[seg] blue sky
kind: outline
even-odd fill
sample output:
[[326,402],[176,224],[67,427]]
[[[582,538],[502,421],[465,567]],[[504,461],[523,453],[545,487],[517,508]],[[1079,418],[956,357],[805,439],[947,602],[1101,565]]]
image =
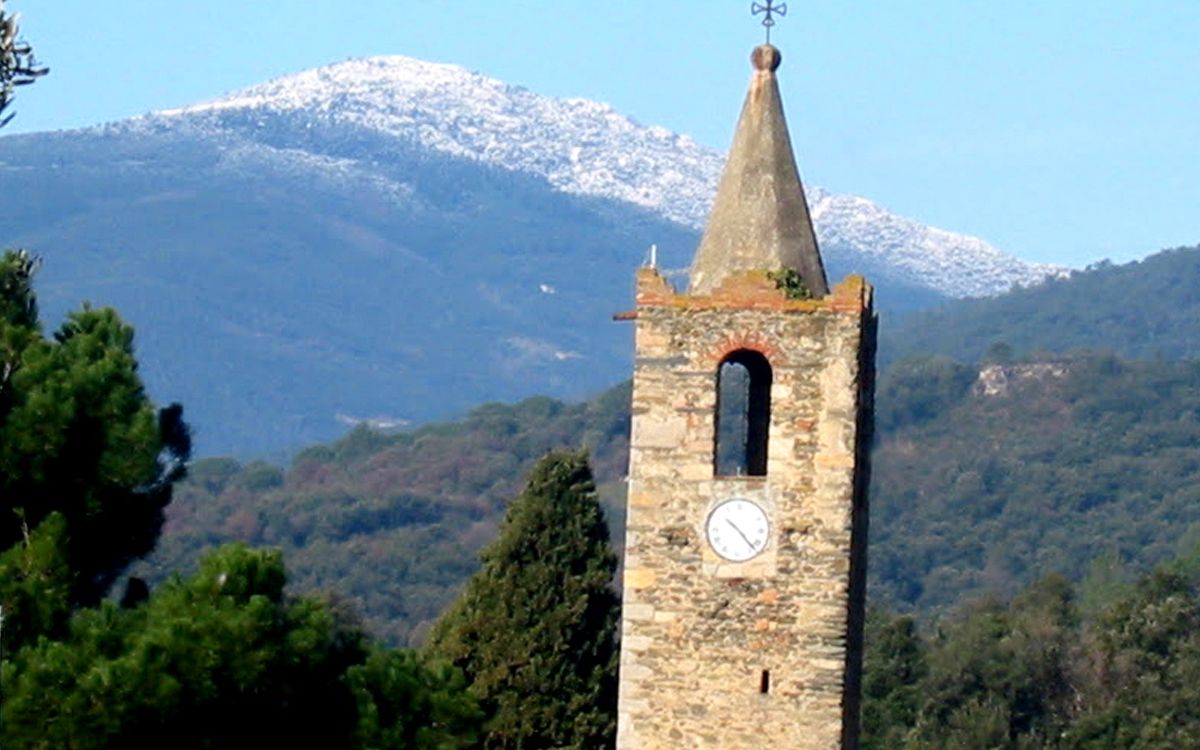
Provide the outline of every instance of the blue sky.
[[[866,196],[897,212],[948,229],[975,234],[1023,258],[1081,265],[1103,258],[1129,260],[1168,246],[1200,244],[1200,0],[1080,0],[808,2],[793,0],[773,39],[785,54],[780,77],[802,172],[807,181],[833,190]],[[8,0],[8,10],[22,13],[24,34],[53,73],[19,94],[10,133],[82,126],[207,99],[269,78],[352,57],[393,53],[456,63],[548,95],[601,99],[646,124],[660,124],[722,149],[727,145],[749,74],[747,55],[763,34],[749,14],[749,0],[682,0],[678,2],[503,0],[343,0],[336,4],[294,0],[251,0],[242,3],[64,0]]]

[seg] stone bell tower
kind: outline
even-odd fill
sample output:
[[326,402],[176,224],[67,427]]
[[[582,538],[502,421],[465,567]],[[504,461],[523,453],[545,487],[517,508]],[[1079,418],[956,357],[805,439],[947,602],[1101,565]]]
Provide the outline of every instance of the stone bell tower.
[[694,259],[687,291],[679,294],[653,267],[637,272],[636,310],[620,317],[636,320],[632,429],[623,596],[618,750],[785,748],[857,748],[866,559],[868,455],[872,421],[875,319],[870,284],[853,275],[829,289],[789,138],[776,79],[781,53],[768,44],[754,50],[752,80],[708,225]]

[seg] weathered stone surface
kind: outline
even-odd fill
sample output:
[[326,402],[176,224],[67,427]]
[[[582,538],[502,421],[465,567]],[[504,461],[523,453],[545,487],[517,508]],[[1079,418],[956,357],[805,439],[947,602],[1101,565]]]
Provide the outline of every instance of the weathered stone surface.
[[657,580],[657,574],[655,570],[647,568],[638,568],[636,569],[627,567],[624,576],[624,585],[626,588],[639,589],[647,588],[654,585]]
[[[786,124],[776,76],[780,53],[768,44],[755,50],[755,70],[714,201],[710,218],[690,272],[690,293],[710,293],[732,273],[756,269],[797,271],[813,294],[821,298],[828,293],[826,278]],[[761,64],[770,58],[775,64]]]
[[[761,272],[734,273],[707,295],[675,294],[657,273],[645,269],[639,273],[633,410],[618,750],[701,748],[733,750],[771,746],[812,750],[856,747],[866,531],[866,444],[869,439],[874,335],[871,289],[860,277],[849,277],[822,300],[788,300]],[[772,370],[767,476],[714,477],[714,457],[717,371],[722,358],[741,347],[766,355]],[[734,496],[754,500],[769,516],[769,540],[763,553],[738,564],[719,557],[708,543],[704,523],[719,502]]]

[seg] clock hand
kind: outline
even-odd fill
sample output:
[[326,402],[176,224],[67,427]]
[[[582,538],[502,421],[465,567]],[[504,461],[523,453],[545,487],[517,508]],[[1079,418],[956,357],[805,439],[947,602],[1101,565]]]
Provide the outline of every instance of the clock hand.
[[750,539],[743,533],[741,529],[726,517],[726,523],[734,529],[741,538],[745,541],[747,545],[752,551],[756,551],[757,549],[756,545],[750,541]]

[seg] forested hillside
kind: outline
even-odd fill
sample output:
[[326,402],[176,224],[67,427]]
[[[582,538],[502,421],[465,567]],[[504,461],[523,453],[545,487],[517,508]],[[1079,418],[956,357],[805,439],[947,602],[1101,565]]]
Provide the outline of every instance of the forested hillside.
[[1075,586],[1059,576],[1047,576],[1008,601],[993,598],[969,603],[941,620],[935,630],[918,628],[913,619],[877,612],[867,619],[862,750],[1172,750],[1195,747],[1200,731],[1200,607],[1198,561],[1195,550],[1141,577],[1119,570],[1100,585],[1094,580]]
[[979,361],[995,344],[1003,344],[1018,354],[1043,351],[1060,352],[1081,348],[1114,351],[1131,358],[1200,358],[1200,246],[1163,251],[1136,262],[1120,265],[1103,262],[1063,279],[1053,279],[1033,288],[1015,289],[999,297],[948,302],[940,307],[890,319],[881,338],[880,360],[886,363],[912,355],[943,354],[962,361]]
[[[991,592],[1007,595],[1050,571],[1081,578],[1096,557],[1115,554],[1144,569],[1200,538],[1200,363],[1125,361],[1112,356],[1081,354],[980,368],[943,359],[911,361],[887,370],[880,382],[872,501],[871,556],[872,602],[929,614],[972,594]],[[627,438],[628,387],[622,386],[586,403],[570,405],[548,399],[481,407],[462,421],[389,436],[358,429],[337,443],[307,450],[285,471],[262,464],[241,465],[229,460],[198,461],[172,506],[164,539],[153,562],[162,569],[189,568],[201,548],[226,540],[283,546],[299,590],[335,589],[356,601],[373,630],[398,643],[418,637],[476,565],[475,552],[491,537],[503,509],[538,456],[552,447],[588,444],[617,531]]]
[[400,644],[420,636],[477,566],[477,551],[493,537],[506,504],[515,497],[534,462],[553,447],[588,445],[612,525],[622,527],[617,480],[623,475],[628,443],[628,389],[624,385],[586,403],[570,405],[547,398],[532,399],[513,406],[494,404],[478,408],[461,422],[436,425],[397,435],[385,435],[358,428],[336,443],[311,448],[298,455],[286,472],[262,462],[242,466],[229,459],[206,459],[193,464],[190,481],[178,489],[158,551],[139,571],[152,577],[192,568],[202,549],[231,540],[284,548],[296,590],[333,590],[354,601],[372,632]]
[[906,363],[892,368],[881,382],[871,525],[871,568],[874,603],[909,607],[927,614],[970,593],[1015,593],[1016,587],[1053,571],[1079,579],[1097,557],[1113,554],[1142,566],[1157,563],[1200,541],[1200,362],[1143,362],[1122,360],[1112,355],[1078,354],[1005,365],[963,366],[941,358]]

